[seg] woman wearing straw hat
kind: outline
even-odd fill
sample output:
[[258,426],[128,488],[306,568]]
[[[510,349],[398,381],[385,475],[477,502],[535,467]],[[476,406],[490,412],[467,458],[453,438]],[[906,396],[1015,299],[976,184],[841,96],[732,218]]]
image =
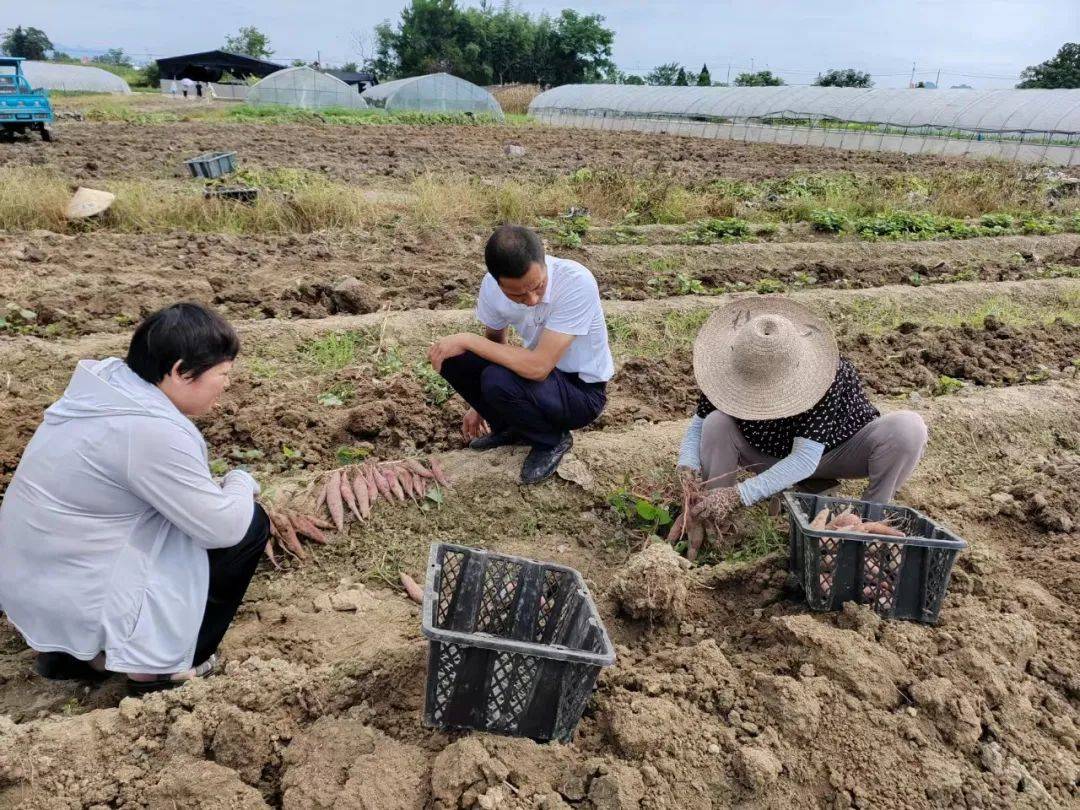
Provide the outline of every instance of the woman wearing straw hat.
[[[690,481],[700,474],[706,492],[695,499],[687,529],[691,531],[691,557],[700,545],[702,524],[716,525],[741,505],[750,506],[808,479],[870,479],[862,499],[886,503],[910,476],[924,451],[928,434],[921,416],[911,411],[896,411],[882,416],[865,395],[857,370],[840,353],[827,323],[797,303],[781,296],[739,299],[714,313],[702,328],[694,344],[694,374],[702,394],[680,449],[679,466]],[[739,483],[735,480],[742,471],[755,474]]]

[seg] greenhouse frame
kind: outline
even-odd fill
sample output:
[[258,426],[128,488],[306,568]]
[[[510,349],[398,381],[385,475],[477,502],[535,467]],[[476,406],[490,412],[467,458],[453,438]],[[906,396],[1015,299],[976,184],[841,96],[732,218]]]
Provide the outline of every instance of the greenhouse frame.
[[251,86],[246,96],[246,103],[256,106],[269,104],[314,110],[332,108],[363,109],[369,107],[355,86],[350,85],[333,76],[306,66],[299,66],[280,70],[267,76]]
[[496,99],[484,88],[446,73],[436,73],[391,81],[375,85],[365,90],[361,96],[372,106],[391,111],[412,111],[446,113],[468,113],[476,115],[489,115],[500,120],[504,118],[502,110]]
[[38,61],[23,61],[22,68],[27,80],[34,89],[41,89],[61,91],[132,94],[130,87],[124,79],[108,71],[97,67]]
[[550,125],[612,130],[627,130],[759,142],[821,146],[847,149],[982,157],[1061,165],[1080,165],[1080,90],[869,89],[791,86],[734,88],[613,85],[564,85],[539,94],[530,105],[530,115]]

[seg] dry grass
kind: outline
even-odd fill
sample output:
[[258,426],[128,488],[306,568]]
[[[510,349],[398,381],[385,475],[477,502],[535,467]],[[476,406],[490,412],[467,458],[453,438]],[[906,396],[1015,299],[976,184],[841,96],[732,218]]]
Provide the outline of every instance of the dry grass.
[[509,84],[507,85],[499,85],[488,88],[506,114],[516,114],[523,115],[528,113],[529,104],[543,90],[539,85],[529,84]]
[[[95,222],[71,225],[61,215],[72,188],[67,178],[46,168],[0,168],[0,222],[13,231],[37,228],[60,231],[88,228],[133,232],[160,232],[179,228],[194,232],[297,233],[392,224],[429,236],[463,228],[484,228],[505,222],[535,225],[575,207],[588,209],[592,226],[631,224],[685,224],[709,218],[740,217],[755,223],[808,220],[819,209],[831,209],[849,218],[908,210],[972,217],[991,211],[1049,211],[1049,197],[1043,184],[1023,178],[1015,168],[992,166],[971,171],[872,179],[846,174],[801,176],[757,184],[722,182],[685,186],[659,169],[643,174],[617,169],[580,169],[572,174],[545,179],[482,179],[463,174],[424,175],[402,188],[372,189],[330,180],[321,174],[297,169],[244,169],[228,181],[260,188],[259,200],[250,205],[203,197],[203,183],[189,180],[102,181],[99,186],[118,195],[112,210]],[[1062,200],[1054,210],[1059,217],[1074,200]]]

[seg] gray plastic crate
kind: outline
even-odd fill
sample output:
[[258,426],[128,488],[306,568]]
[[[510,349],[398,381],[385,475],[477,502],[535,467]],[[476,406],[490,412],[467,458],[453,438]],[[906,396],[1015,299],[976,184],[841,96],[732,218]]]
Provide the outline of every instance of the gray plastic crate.
[[[956,556],[968,546],[965,541],[916,510],[907,507],[788,491],[784,495],[790,522],[789,545],[789,571],[793,580],[801,587],[812,611],[839,610],[844,602],[853,601],[867,604],[878,613],[890,618],[909,619],[931,624],[937,621]],[[864,520],[888,520],[907,535],[903,538],[829,529],[812,529],[809,524],[822,509],[829,508],[834,514],[848,506]]]
[[184,161],[190,172],[192,177],[199,178],[217,178],[231,173],[236,170],[236,152],[226,152],[222,153],[207,153]]
[[590,594],[579,573],[572,568],[450,544],[432,544],[425,585],[422,630],[430,642],[424,720],[427,726],[445,729],[474,729],[543,741],[571,739],[595,685],[600,669],[615,662],[613,647]]

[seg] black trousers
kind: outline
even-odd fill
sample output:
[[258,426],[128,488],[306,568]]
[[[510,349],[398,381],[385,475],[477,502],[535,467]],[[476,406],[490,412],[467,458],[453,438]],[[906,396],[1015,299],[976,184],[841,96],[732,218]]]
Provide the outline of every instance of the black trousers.
[[506,368],[468,352],[443,361],[441,375],[487,422],[492,431],[496,433],[511,427],[534,447],[549,448],[556,446],[565,432],[582,428],[596,420],[606,406],[606,383],[586,383],[575,374],[554,369],[544,381],[527,380]]
[[270,521],[264,509],[256,503],[251,523],[243,539],[234,547],[209,550],[209,585],[206,605],[198,636],[193,662],[196,666],[207,660],[218,648],[241,603],[259,562],[270,534]]
[[[206,606],[198,634],[193,663],[196,666],[206,661],[217,649],[240,605],[256,569],[270,534],[270,523],[266,512],[256,503],[252,520],[243,539],[233,547],[208,551],[209,565],[209,582]],[[34,665],[37,672],[44,677],[52,679],[75,679],[96,681],[108,676],[91,668],[88,663],[63,652],[44,652],[38,654]]]

